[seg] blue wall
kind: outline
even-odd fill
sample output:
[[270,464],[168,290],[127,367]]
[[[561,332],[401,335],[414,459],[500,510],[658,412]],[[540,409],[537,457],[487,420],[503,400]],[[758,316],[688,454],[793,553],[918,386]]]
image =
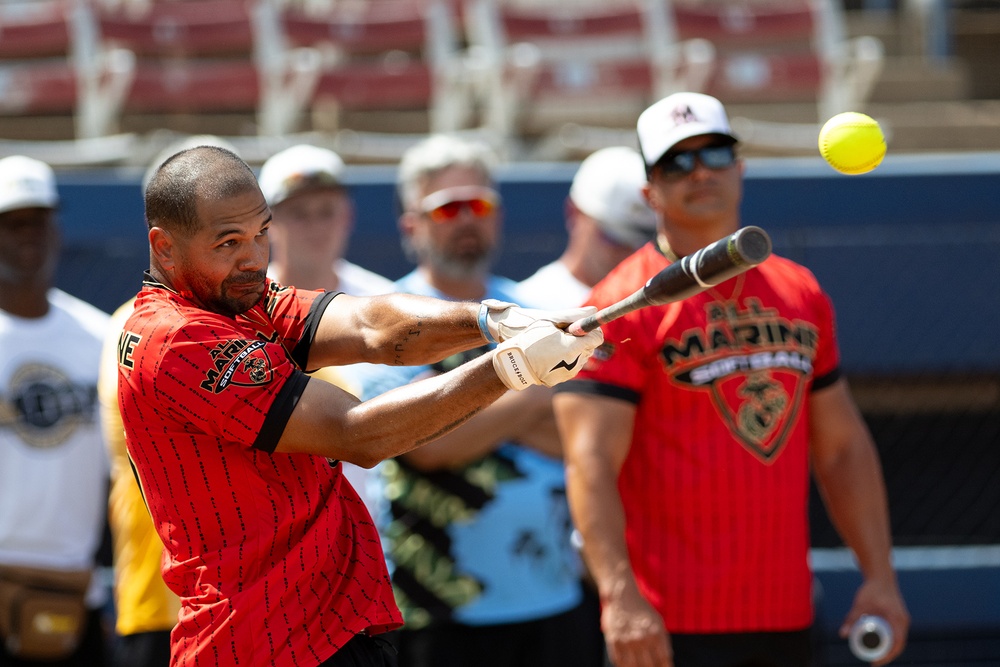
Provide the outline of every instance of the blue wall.
[[[817,158],[749,159],[744,202],[744,223],[761,226],[772,235],[776,252],[800,262],[814,271],[834,299],[847,372],[882,374],[1000,372],[1000,349],[993,336],[1000,328],[1000,193],[1000,153],[967,155],[890,156],[876,172],[854,178],[837,174]],[[65,251],[58,277],[59,286],[109,311],[136,292],[148,259],[139,186],[142,170],[108,170],[60,174]],[[499,173],[506,211],[504,248],[498,266],[510,277],[519,280],[558,255],[564,243],[563,204],[575,164],[510,165]],[[358,209],[358,222],[348,255],[352,260],[394,279],[411,269],[399,249],[392,185],[395,170],[388,167],[353,167],[348,174]]]

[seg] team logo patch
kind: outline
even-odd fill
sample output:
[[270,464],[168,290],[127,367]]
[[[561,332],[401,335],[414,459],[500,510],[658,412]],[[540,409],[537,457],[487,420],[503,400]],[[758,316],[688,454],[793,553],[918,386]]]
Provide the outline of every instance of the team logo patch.
[[268,384],[273,378],[273,367],[267,351],[267,343],[263,341],[237,340],[221,343],[211,351],[214,367],[208,370],[206,378],[200,385],[202,389],[216,393],[220,393],[230,385],[245,386],[258,386]]
[[706,304],[708,320],[706,328],[692,327],[676,338],[668,339],[660,352],[661,362],[673,381],[695,391],[708,391],[715,408],[737,441],[763,463],[771,463],[778,457],[798,420],[809,378],[813,376],[813,364],[818,338],[815,327],[807,322],[786,320],[773,309],[763,307],[756,299],[747,298],[742,309],[732,302]]
[[712,384],[712,397],[717,409],[726,422],[733,435],[756,457],[767,464],[775,459],[787,441],[788,435],[798,416],[798,408],[801,404],[800,394],[805,383],[801,381],[801,374],[778,369],[734,375]]

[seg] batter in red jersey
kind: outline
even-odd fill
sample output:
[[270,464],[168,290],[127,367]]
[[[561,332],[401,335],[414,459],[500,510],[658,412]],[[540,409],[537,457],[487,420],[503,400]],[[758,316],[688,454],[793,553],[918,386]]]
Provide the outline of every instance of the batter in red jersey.
[[[891,547],[884,485],[874,444],[839,372],[833,308],[810,271],[776,255],[762,265],[685,301],[636,311],[604,326],[606,341],[577,378],[559,388],[554,404],[567,453],[569,503],[602,599],[602,626],[612,662],[617,666],[736,667],[742,665],[805,667],[810,663],[812,604],[807,508],[811,466],[836,526],[857,557],[865,579],[844,622],[845,629],[862,614],[878,614],[891,622],[897,640],[884,664],[902,652],[909,621],[890,562]],[[640,115],[638,131],[649,180],[644,193],[659,217],[659,238],[630,256],[594,288],[587,302],[603,308],[634,292],[669,263],[738,230],[743,169],[723,106],[705,94],[681,93],[663,99]]]
[[[201,147],[177,154],[161,166],[145,191],[152,266],[119,341],[119,398],[128,449],[159,536],[166,546],[165,581],[181,597],[182,609],[172,636],[172,665],[270,665],[284,667],[395,665],[391,647],[377,635],[401,624],[376,531],[363,503],[342,474],[340,459],[368,467],[427,442],[459,424],[508,390],[539,383],[551,385],[572,377],[575,360],[585,361],[603,336],[571,337],[552,324],[581,317],[582,310],[553,313],[401,295],[366,298],[283,287],[266,278],[270,213],[250,168],[231,152],[215,147]],[[363,403],[330,383],[310,382],[306,370],[347,363],[425,364],[483,344],[486,334],[503,339],[496,352],[437,377]],[[509,367],[508,358],[517,360],[519,375]]]

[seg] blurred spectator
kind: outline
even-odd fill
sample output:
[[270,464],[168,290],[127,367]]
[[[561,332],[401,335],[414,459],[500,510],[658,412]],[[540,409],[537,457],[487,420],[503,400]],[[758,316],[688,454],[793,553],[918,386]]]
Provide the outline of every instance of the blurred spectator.
[[20,155],[0,159],[0,422],[0,638],[0,666],[47,664],[59,667],[92,667],[106,664],[107,649],[101,610],[108,598],[107,586],[95,575],[95,556],[104,530],[109,465],[96,417],[96,389],[101,346],[110,321],[107,314],[52,286],[59,254],[58,197],[54,174],[49,165]]
[[[334,151],[308,145],[297,145],[275,154],[262,165],[259,180],[261,189],[272,212],[272,223],[270,228],[271,254],[268,275],[279,283],[309,289],[344,292],[354,296],[370,296],[394,291],[392,281],[343,259],[354,224],[354,207],[348,191],[342,182],[345,164]],[[374,501],[371,497],[372,471],[342,461],[343,472],[371,512],[374,512]],[[360,392],[343,372],[332,366],[315,371],[312,376],[332,383],[356,395]]]
[[656,225],[655,215],[642,195],[642,188],[645,183],[645,172],[641,156],[633,149],[625,147],[610,147],[596,151],[584,160],[575,174],[565,206],[568,242],[561,256],[520,283],[518,287],[521,304],[541,308],[560,308],[582,304],[592,287],[621,261],[639,247],[655,237]]
[[[560,448],[551,412],[549,388],[532,387],[509,393],[442,438],[379,466],[386,504],[378,520],[398,602],[406,625],[397,633],[400,667],[521,666],[590,665],[574,610],[581,602],[580,565],[572,547]],[[409,149],[402,159],[397,183],[403,210],[399,223],[404,249],[418,267],[395,283],[397,291],[455,300],[514,299],[516,283],[490,273],[501,231],[500,198],[491,175],[493,158],[485,146],[438,134]],[[365,398],[454,367],[490,349],[488,345],[433,365],[418,367],[367,367],[361,377]]]
[[387,293],[393,289],[391,281],[344,259],[350,235],[354,225],[354,207],[348,191],[342,182],[344,163],[334,151],[307,145],[297,145],[275,154],[262,165],[259,178],[260,187],[272,212],[270,276],[283,284],[312,289],[343,292],[355,296],[367,296]]
[[[573,179],[565,205],[568,242],[561,256],[518,284],[519,304],[549,309],[582,305],[592,287],[620,262],[638,248],[655,237],[656,219],[642,193],[646,178],[642,158],[635,150],[627,147],[609,147],[597,151],[583,160]],[[584,602],[578,610],[584,628],[590,627],[581,639],[589,644],[596,660],[603,661],[604,646],[600,625],[600,605],[595,584],[585,572],[584,581]],[[579,535],[574,531],[574,543],[579,544]]]

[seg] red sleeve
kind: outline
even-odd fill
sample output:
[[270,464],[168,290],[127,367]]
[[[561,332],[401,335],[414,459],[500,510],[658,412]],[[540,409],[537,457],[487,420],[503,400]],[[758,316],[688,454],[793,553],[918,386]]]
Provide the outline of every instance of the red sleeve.
[[[675,303],[667,306],[643,308],[601,326],[606,340],[574,380],[566,384],[566,391],[571,391],[600,394],[635,402],[647,382],[652,367],[651,360],[658,358],[654,350],[658,331],[666,320],[673,321],[670,310],[676,310]],[[645,249],[621,264],[593,289],[586,304],[604,308],[631,294],[644,285],[648,277],[667,265],[666,259],[654,251],[644,254]]]
[[830,297],[817,285],[817,295],[816,300],[817,308],[816,321],[819,332],[819,337],[816,354],[813,365],[813,388],[818,389],[833,383],[839,377],[840,355],[836,332],[836,324],[834,308]]
[[260,317],[246,317],[248,324],[257,328],[263,338],[280,342],[300,368],[307,369],[309,351],[324,311],[328,305],[339,293],[296,289],[292,287],[286,287],[271,281],[266,295],[259,306],[250,311]]

